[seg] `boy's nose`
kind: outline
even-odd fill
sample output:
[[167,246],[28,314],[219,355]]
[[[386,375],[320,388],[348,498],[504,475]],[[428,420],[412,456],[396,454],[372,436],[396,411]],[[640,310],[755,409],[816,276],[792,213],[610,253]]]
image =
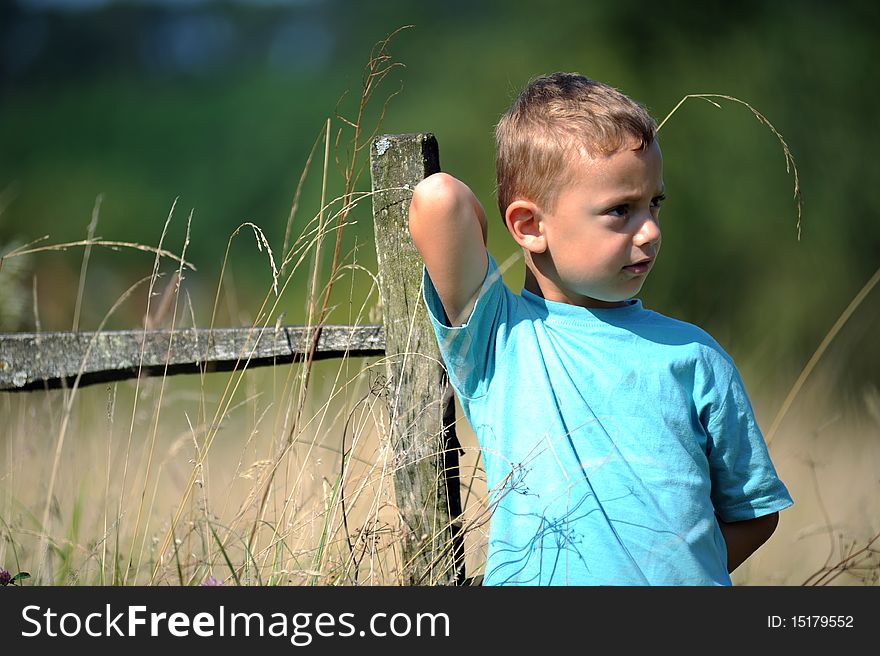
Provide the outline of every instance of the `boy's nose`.
[[635,242],[637,246],[642,246],[650,243],[659,241],[661,234],[659,223],[653,216],[644,221],[635,236]]

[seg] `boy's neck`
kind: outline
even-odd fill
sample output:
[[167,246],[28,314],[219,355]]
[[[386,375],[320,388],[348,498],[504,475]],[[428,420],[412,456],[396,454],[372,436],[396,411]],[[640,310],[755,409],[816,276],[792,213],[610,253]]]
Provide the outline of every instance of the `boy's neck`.
[[535,295],[550,301],[594,309],[610,309],[625,306],[627,301],[608,302],[581,295],[575,295],[567,293],[547,278],[536,276],[531,267],[526,266],[524,289]]

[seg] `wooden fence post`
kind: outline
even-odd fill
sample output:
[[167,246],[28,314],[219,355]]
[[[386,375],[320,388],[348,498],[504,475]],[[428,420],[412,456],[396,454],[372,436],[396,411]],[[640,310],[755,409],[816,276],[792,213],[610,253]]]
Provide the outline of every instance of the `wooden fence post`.
[[460,526],[455,521],[461,513],[458,465],[460,447],[454,429],[454,400],[440,356],[433,330],[421,297],[422,261],[409,236],[408,213],[413,187],[424,178],[440,170],[437,141],[432,134],[379,135],[371,145],[371,163],[374,222],[390,388],[388,407],[394,468],[395,495],[404,532],[402,551],[405,581],[412,585],[448,585],[461,583],[464,577],[463,548]]

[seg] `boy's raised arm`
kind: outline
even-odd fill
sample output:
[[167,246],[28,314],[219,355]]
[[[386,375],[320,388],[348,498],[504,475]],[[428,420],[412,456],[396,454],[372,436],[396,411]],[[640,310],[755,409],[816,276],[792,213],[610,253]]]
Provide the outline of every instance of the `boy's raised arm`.
[[462,325],[470,315],[488,266],[486,250],[486,219],[482,206],[467,185],[446,173],[436,173],[426,178],[415,187],[409,213],[409,230],[414,243],[419,252],[452,326]]

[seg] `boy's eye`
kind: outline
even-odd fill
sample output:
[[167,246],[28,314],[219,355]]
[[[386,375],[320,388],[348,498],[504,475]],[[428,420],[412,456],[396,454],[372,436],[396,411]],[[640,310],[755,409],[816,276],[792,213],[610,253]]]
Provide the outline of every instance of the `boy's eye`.
[[[625,203],[610,208],[605,211],[604,214],[611,216],[623,218],[628,216],[631,212],[631,206]],[[666,199],[666,195],[660,195],[651,199],[650,208],[653,210],[659,209],[662,203]]]

